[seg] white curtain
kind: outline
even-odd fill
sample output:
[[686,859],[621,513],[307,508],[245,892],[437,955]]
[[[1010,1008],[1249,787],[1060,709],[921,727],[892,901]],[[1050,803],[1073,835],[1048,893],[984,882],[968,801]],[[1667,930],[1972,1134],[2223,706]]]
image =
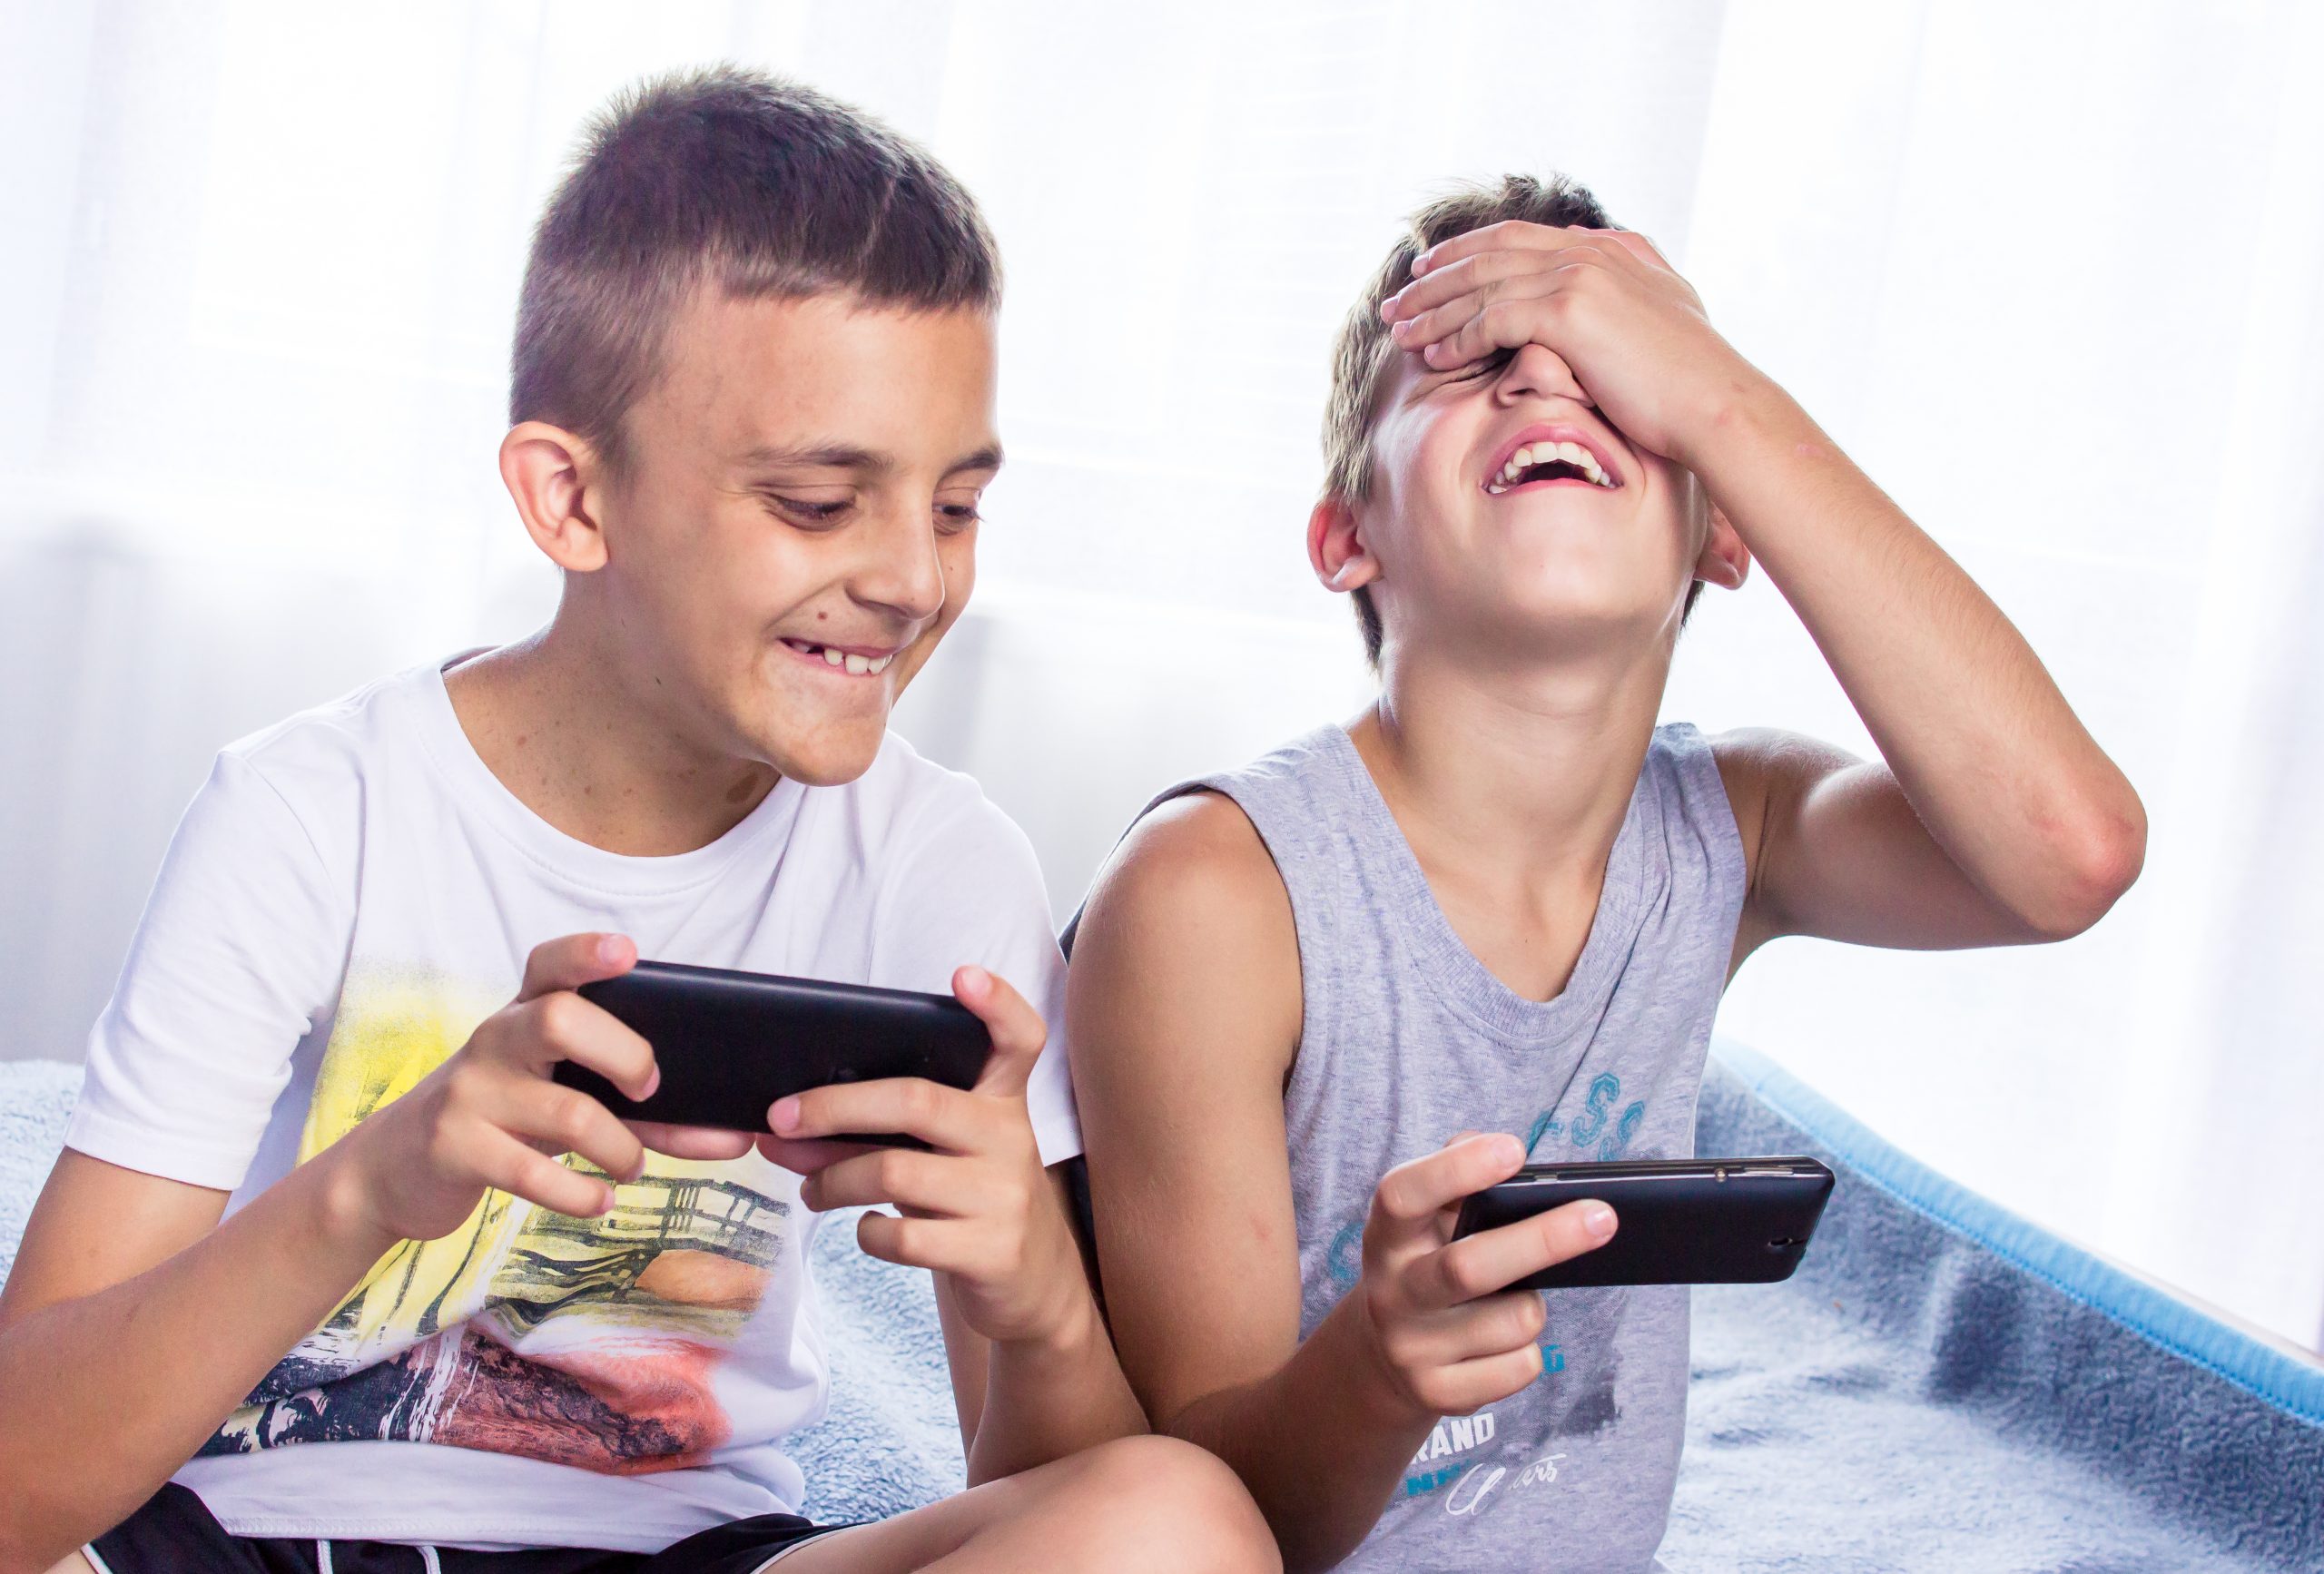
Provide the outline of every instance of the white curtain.
[[[1056,0],[339,6],[113,1],[10,8],[0,48],[0,1055],[70,1057],[103,997],[170,825],[218,743],[394,666],[530,627],[554,595],[494,476],[510,309],[530,223],[586,111],[645,72],[725,57],[797,73],[926,140],[980,195],[1006,252],[1003,431],[1013,458],[991,498],[980,605],[907,702],[900,724],[936,756],[976,772],[1039,846],[1062,918],[1127,818],[1155,788],[1354,709],[1366,690],[1345,608],[1313,585],[1301,548],[1329,334],[1402,214],[1449,179],[1562,168],[1679,261],[1731,339],[1783,380],[2015,616],[2145,796],[2154,828],[2146,878],[2090,936],[2043,949],[1927,958],[1788,941],[1744,970],[1721,1019],[1913,1152],[2052,1227],[2303,1345],[2324,1343],[2324,1041],[2308,996],[2324,954],[2323,641],[2307,613],[2324,586],[2324,14],[2306,4],[1467,5],[1403,0],[1113,7]],[[1869,743],[1777,595],[1758,583],[1704,605],[1683,645],[1667,710],[1711,728],[1765,723]]]

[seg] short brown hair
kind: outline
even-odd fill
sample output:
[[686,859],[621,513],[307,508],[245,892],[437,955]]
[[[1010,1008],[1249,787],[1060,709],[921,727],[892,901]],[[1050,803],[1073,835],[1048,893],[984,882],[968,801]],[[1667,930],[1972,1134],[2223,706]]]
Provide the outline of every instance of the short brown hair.
[[[1374,462],[1372,438],[1380,393],[1397,350],[1380,315],[1383,303],[1410,281],[1412,263],[1420,252],[1461,234],[1502,221],[1514,221],[1561,227],[1613,228],[1613,221],[1589,190],[1560,174],[1543,180],[1512,173],[1493,185],[1466,184],[1418,210],[1346,317],[1334,344],[1330,389],[1323,428],[1325,496],[1353,506],[1371,496]],[[1367,587],[1359,587],[1351,594],[1369,661],[1377,666],[1383,640],[1382,623]],[[1688,606],[1690,611],[1699,585],[1689,589]]]
[[574,163],[550,199],[536,230],[521,290],[512,359],[510,421],[547,420],[585,437],[616,473],[625,466],[623,416],[660,375],[663,345],[673,313],[700,282],[713,279],[731,298],[792,297],[849,291],[872,303],[930,310],[998,308],[1001,275],[995,244],[971,197],[927,152],[859,112],[813,90],[763,74],[722,65],[651,79],[618,94],[586,127]]

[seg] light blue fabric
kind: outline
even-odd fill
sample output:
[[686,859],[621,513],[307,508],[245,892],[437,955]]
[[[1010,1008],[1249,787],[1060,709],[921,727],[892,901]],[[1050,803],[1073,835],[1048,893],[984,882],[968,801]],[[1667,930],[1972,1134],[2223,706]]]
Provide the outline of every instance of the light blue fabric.
[[[1696,1292],[1688,1448],[1662,1559],[1675,1574],[1858,1574],[1866,1570],[1944,1570],[1950,1574],[2119,1574],[2164,1570],[2324,1572],[2324,1426],[2313,1418],[2324,1370],[2239,1334],[1950,1185],[1897,1153],[1761,1058],[1723,1042],[1704,1083],[1698,1140],[1704,1154],[1814,1152],[1834,1166],[1840,1182],[1802,1270],[1785,1285],[1704,1287]],[[826,1520],[881,1516],[958,1489],[963,1471],[931,1298],[924,1276],[876,1262],[853,1249],[852,1218],[834,1215],[820,1233],[812,1259],[828,1327],[833,1405],[795,1449],[810,1483],[809,1513]],[[0,1063],[0,1275],[60,1138],[78,1068],[39,1063]]]

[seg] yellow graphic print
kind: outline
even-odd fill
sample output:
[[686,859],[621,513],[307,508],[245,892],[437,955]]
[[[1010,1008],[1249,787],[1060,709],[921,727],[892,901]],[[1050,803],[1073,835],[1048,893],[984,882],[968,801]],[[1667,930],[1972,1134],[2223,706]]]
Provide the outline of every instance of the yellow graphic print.
[[[496,1006],[465,999],[443,980],[377,975],[359,980],[351,975],[321,1063],[298,1152],[302,1163],[340,1138],[376,1110],[409,1091],[457,1051]],[[401,1243],[381,1258],[300,1352],[359,1364],[473,1315],[483,1304],[494,1266],[529,1205],[497,1190],[487,1190],[465,1225],[436,1241]]]
[[[385,1254],[317,1331],[292,1351],[202,1451],[241,1452],[293,1442],[392,1438],[487,1449],[612,1471],[655,1471],[697,1462],[731,1432],[711,1378],[763,1297],[789,1232],[789,1204],[764,1194],[775,1173],[763,1159],[689,1162],[655,1154],[637,1180],[615,1185],[614,1208],[604,1218],[571,1218],[490,1190],[462,1226],[435,1242],[403,1242]],[[351,970],[318,1077],[299,1152],[303,1162],[440,1067],[496,1006],[439,977]],[[602,1173],[570,1155],[564,1162],[591,1174]]]

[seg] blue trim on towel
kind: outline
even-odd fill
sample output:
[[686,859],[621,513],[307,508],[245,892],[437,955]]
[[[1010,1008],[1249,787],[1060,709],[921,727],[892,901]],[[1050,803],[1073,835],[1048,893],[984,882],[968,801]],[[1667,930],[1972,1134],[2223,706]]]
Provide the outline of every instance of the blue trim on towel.
[[1834,1156],[1915,1209],[1975,1241],[2079,1303],[2093,1308],[2151,1341],[2309,1424],[2324,1426],[2324,1370],[2244,1334],[2031,1224],[1905,1155],[1760,1053],[1721,1037],[1714,1052],[1765,1104],[1824,1144]]

